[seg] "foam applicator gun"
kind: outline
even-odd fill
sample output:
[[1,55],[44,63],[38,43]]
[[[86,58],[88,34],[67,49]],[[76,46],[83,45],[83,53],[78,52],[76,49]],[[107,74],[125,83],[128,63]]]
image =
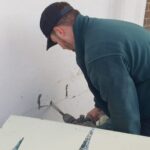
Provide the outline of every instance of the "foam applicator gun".
[[51,101],[50,103],[50,107],[51,106],[58,112],[62,115],[64,122],[68,123],[81,125],[93,127],[96,127],[96,122],[91,119],[91,118],[83,116],[85,115],[80,115],[79,119],[78,117],[77,119],[72,116],[72,115],[64,113]]

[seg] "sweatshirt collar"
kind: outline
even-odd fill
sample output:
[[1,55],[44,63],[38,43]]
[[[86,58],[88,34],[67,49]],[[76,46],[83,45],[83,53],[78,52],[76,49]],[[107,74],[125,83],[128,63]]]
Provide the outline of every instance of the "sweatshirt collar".
[[82,16],[84,15],[79,14],[76,18],[75,22],[73,26],[74,37],[75,41],[75,49],[77,61],[78,64],[78,59],[80,56],[80,58],[84,56],[84,39],[86,28],[86,24],[88,20],[88,17],[86,16]]

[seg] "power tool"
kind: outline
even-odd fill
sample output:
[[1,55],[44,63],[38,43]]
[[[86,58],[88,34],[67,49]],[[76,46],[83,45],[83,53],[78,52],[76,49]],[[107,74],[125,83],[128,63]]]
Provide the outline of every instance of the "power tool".
[[84,115],[80,115],[80,117],[76,119],[77,118],[75,118],[71,115],[63,112],[54,104],[55,103],[51,101],[50,103],[50,107],[51,106],[58,112],[62,115],[64,122],[73,124],[84,125],[82,126],[96,127],[96,122],[91,119],[92,118],[86,117]]

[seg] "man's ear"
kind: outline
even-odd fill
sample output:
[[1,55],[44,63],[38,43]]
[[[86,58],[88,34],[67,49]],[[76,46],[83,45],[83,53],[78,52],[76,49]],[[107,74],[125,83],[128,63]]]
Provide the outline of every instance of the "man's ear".
[[56,28],[55,26],[53,30],[55,31],[56,36],[60,37],[58,38],[63,38],[65,36],[65,32],[63,27],[61,26],[56,26]]

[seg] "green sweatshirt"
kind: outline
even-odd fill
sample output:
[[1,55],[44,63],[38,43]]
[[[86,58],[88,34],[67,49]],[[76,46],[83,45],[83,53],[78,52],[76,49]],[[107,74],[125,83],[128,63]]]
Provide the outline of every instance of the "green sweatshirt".
[[90,18],[87,16],[78,15],[74,24],[73,29],[74,34],[75,38],[75,45],[76,57],[77,63],[81,69],[87,81],[89,87],[94,96],[95,106],[101,108],[111,119],[113,130],[130,133],[136,134],[140,134],[141,124],[141,120],[150,118],[150,33],[142,27],[138,25],[131,23],[117,20],[105,19]]

